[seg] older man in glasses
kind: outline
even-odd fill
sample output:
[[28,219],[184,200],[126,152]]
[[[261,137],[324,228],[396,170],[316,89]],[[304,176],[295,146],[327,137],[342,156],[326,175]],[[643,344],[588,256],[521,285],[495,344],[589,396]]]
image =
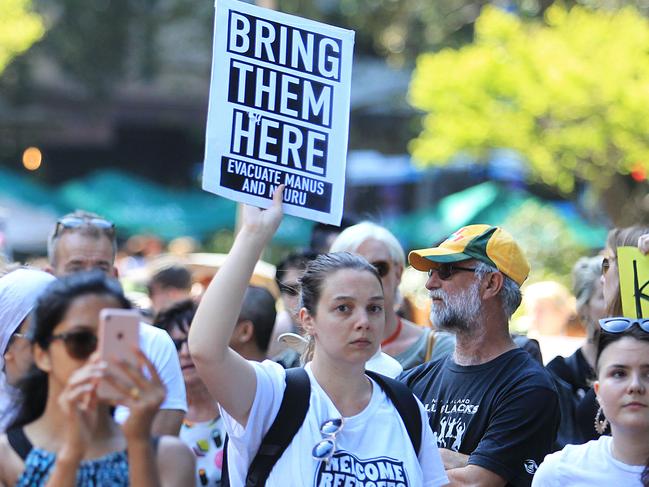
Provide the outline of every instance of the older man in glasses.
[[345,229],[334,241],[330,250],[333,252],[346,251],[361,255],[376,268],[381,278],[385,300],[386,320],[381,349],[399,362],[405,371],[428,360],[442,358],[453,350],[454,337],[446,332],[441,332],[415,325],[397,314],[396,305],[398,298],[398,288],[405,265],[405,254],[397,238],[385,228],[371,222],[365,221]]
[[410,265],[429,274],[426,285],[432,301],[431,320],[438,328],[451,332],[457,337],[453,354],[441,360],[424,364],[404,373],[401,378],[424,403],[450,480],[455,485],[503,486],[530,486],[535,470],[552,447],[559,423],[559,409],[557,393],[549,376],[539,363],[513,342],[508,329],[509,319],[521,302],[520,287],[529,275],[529,265],[521,249],[511,236],[501,228],[484,225],[471,225],[458,230],[438,247],[413,251],[409,256]]
[[[99,269],[111,277],[119,277],[114,264],[117,248],[115,227],[113,223],[96,214],[78,210],[59,219],[48,241],[48,271],[58,277],[81,271]],[[167,391],[167,396],[154,420],[153,435],[178,435],[187,407],[185,389],[181,369],[173,342],[165,331],[141,322],[140,327],[140,347],[156,368]],[[120,406],[115,413],[116,419],[121,422],[128,416],[128,410]]]

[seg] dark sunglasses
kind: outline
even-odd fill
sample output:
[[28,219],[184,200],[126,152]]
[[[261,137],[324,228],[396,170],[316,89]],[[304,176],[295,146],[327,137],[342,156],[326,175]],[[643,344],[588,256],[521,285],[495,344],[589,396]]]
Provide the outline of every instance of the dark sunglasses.
[[599,320],[600,327],[605,331],[609,333],[621,333],[626,331],[635,325],[637,325],[645,332],[649,333],[649,318],[641,318],[637,319],[622,317],[603,318]]
[[329,419],[322,423],[320,427],[320,432],[323,437],[312,449],[312,456],[315,460],[329,462],[336,450],[336,437],[343,427],[345,421],[341,418]]
[[172,338],[172,340],[174,344],[177,351],[180,352],[181,349],[184,343],[186,343],[188,340],[188,336],[186,336],[186,337],[178,339],[174,338]]
[[283,283],[279,283],[279,289],[281,294],[283,294],[291,296],[297,296],[299,293],[299,286],[297,285],[288,285]]
[[54,237],[58,236],[66,229],[75,229],[86,225],[94,227],[103,231],[111,238],[115,235],[115,224],[103,218],[89,218],[74,216],[68,216],[70,217],[65,217],[58,220],[55,228]]
[[389,273],[390,269],[390,263],[386,261],[375,261],[377,262],[372,262],[371,264],[376,270],[378,274],[382,279],[384,277]]
[[442,280],[448,280],[452,277],[455,272],[460,271],[475,272],[477,268],[472,268],[459,266],[449,263],[441,263],[438,267],[432,268],[428,270],[428,277],[430,278],[434,272],[437,273],[438,277]]
[[94,332],[87,330],[76,330],[51,336],[49,341],[62,340],[68,354],[73,358],[81,360],[85,360],[96,350],[98,342],[97,336]]
[[606,275],[609,269],[610,269],[611,263],[610,259],[605,257],[606,258],[603,258],[601,265],[601,271],[602,275]]

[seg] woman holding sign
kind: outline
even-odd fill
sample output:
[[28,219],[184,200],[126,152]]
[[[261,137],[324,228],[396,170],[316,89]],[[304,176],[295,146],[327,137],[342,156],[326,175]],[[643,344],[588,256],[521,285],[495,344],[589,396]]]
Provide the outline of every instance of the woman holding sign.
[[622,314],[622,309],[620,287],[618,261],[617,251],[619,247],[638,247],[641,252],[645,254],[649,253],[649,227],[639,226],[634,226],[625,228],[615,228],[609,232],[607,240],[607,246],[604,252],[604,258],[602,264],[602,276],[603,290],[609,316],[617,316]]
[[190,351],[198,371],[210,392],[220,405],[229,439],[227,458],[231,486],[256,485],[295,487],[327,485],[363,485],[367,482],[414,487],[442,485],[448,482],[423,406],[415,402],[417,420],[421,422],[421,441],[418,454],[395,405],[377,382],[365,374],[365,362],[374,355],[381,340],[384,325],[383,292],[376,270],[363,259],[346,253],[326,254],[309,263],[301,282],[301,308],[299,314],[302,326],[311,338],[312,359],[305,367],[310,392],[305,406],[306,416],[267,476],[267,483],[246,483],[249,467],[282,406],[287,374],[281,366],[270,361],[259,363],[247,361],[227,346],[240,310],[244,292],[255,264],[281,222],[283,185],[273,195],[272,207],[264,211],[248,206],[244,208],[244,223],[226,260],[208,288],[200,304],[189,333]]
[[[623,316],[620,287],[617,252],[618,247],[638,247],[640,251],[646,254],[649,253],[649,227],[639,226],[633,226],[624,228],[616,228],[611,230],[608,235],[606,248],[603,253],[604,257],[602,261],[602,283],[606,313],[601,318],[609,316]],[[610,430],[605,427],[602,433],[595,431],[593,425],[593,417],[604,419],[604,413],[600,411],[594,390],[590,389],[577,406],[577,428],[580,433],[583,442],[599,438],[599,434],[608,434]],[[594,340],[597,341],[598,331],[594,336]]]

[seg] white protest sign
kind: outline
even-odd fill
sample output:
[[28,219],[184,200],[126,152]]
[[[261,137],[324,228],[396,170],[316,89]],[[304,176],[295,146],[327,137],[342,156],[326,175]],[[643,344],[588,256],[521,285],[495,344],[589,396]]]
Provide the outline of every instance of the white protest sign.
[[331,224],[340,224],[343,210],[345,166],[348,137],[350,90],[354,32],[251,5],[235,0],[217,0],[203,183],[203,189],[231,199],[261,207],[269,207],[275,187],[285,183],[284,202],[285,213]]

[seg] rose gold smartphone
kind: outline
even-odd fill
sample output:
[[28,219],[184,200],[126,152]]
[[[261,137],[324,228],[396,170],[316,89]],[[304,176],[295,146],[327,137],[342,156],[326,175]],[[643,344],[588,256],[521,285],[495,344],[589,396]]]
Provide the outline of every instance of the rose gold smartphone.
[[[101,310],[98,337],[98,348],[101,359],[109,362],[109,369],[117,376],[118,380],[124,380],[128,385],[131,381],[114,365],[114,361],[125,360],[137,366],[137,359],[132,349],[139,346],[139,322],[141,317],[138,311],[134,310],[106,308]],[[103,381],[98,385],[97,396],[101,399],[115,401],[122,395],[109,382]]]

